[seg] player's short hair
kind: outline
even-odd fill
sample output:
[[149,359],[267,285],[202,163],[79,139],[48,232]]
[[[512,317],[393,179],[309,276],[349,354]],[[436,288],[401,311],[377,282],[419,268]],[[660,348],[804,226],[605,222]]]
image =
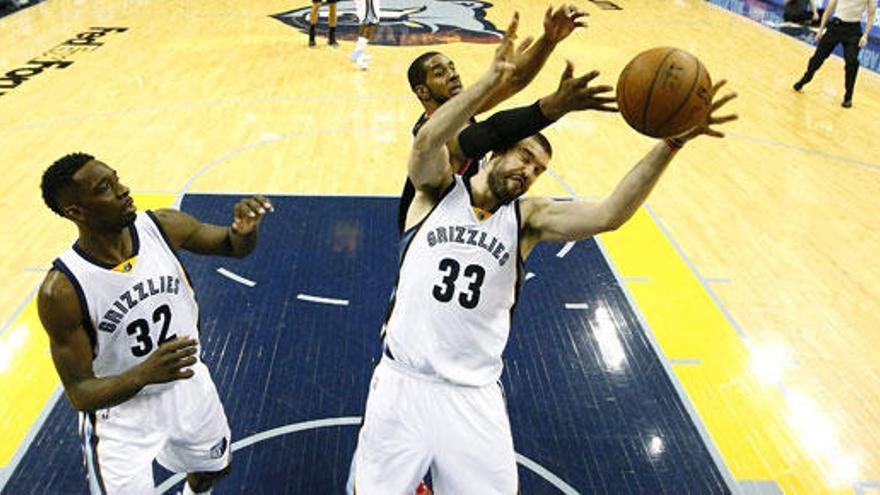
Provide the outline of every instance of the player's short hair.
[[424,64],[432,57],[441,53],[433,50],[420,55],[415,59],[413,61],[409,67],[407,73],[408,80],[411,88],[414,92],[418,85],[422,85],[426,83],[427,77],[427,71]]
[[[552,149],[552,145],[544,134],[540,132],[538,132],[524,139],[534,138],[539,144],[547,153],[548,157],[552,157],[553,150]],[[518,144],[518,142],[496,149],[492,150],[494,155],[498,155],[502,154],[511,149]],[[525,140],[521,140],[521,142]]]
[[46,205],[53,211],[60,216],[64,216],[58,197],[63,190],[74,185],[73,177],[76,172],[89,161],[94,160],[94,156],[84,153],[76,152],[67,155],[57,160],[49,167],[44,171],[41,182],[41,187],[43,199]]

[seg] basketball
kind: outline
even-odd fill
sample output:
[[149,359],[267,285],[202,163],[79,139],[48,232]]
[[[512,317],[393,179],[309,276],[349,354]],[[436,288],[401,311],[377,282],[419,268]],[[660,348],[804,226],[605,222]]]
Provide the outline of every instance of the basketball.
[[641,133],[651,137],[664,138],[681,134],[697,125],[710,109],[712,83],[707,70],[695,56],[686,51],[669,47],[657,47],[640,53],[628,63],[619,76],[616,91],[617,102],[621,114],[629,125]]

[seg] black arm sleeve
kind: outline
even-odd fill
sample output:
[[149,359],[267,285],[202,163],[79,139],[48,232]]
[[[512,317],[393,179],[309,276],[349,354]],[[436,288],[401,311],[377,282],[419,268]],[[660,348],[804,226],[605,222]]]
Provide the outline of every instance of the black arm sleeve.
[[508,148],[517,142],[538,132],[553,123],[540,111],[539,100],[532,105],[498,112],[493,115],[487,120],[469,125],[458,136],[460,148],[466,157],[472,159],[479,159],[489,151]]

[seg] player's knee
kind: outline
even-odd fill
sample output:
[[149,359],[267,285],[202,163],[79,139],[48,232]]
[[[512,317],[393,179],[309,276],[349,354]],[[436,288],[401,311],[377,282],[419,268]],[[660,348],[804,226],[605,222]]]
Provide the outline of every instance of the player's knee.
[[214,483],[221,478],[227,476],[231,471],[231,461],[225,468],[219,471],[211,472],[201,472],[188,474],[187,481],[194,492],[203,492],[211,489]]

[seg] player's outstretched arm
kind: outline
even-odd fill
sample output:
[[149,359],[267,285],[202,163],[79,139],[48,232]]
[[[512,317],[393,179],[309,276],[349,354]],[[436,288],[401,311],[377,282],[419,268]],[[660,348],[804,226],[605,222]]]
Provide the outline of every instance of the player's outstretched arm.
[[591,82],[599,75],[599,71],[591,71],[577,78],[573,77],[574,67],[569,60],[562,74],[558,88],[552,93],[542,98],[532,105],[498,112],[486,120],[472,124],[463,129],[458,136],[459,147],[465,158],[478,159],[491,150],[504,149],[540,131],[569,112],[583,110],[593,110],[616,113],[615,98],[608,94],[614,89],[609,85],[590,86]]
[[518,24],[518,14],[515,14],[501,43],[496,50],[489,70],[475,83],[441,106],[419,132],[413,144],[408,167],[409,177],[416,189],[424,192],[439,193],[452,181],[452,171],[449,165],[449,155],[445,145],[466,123],[494,87],[512,68],[509,61],[512,54],[512,47]]
[[571,34],[577,28],[586,28],[586,23],[584,19],[588,14],[572,4],[564,4],[555,10],[549,5],[543,20],[544,32],[535,43],[531,44],[532,38],[528,37],[517,47],[512,60],[514,67],[510,75],[493,92],[476,113],[482,113],[491,109],[528,86],[542,68],[557,45]]
[[192,377],[193,371],[185,368],[196,364],[197,341],[190,339],[175,339],[164,344],[150,354],[143,362],[118,375],[96,378],[92,369],[92,345],[84,326],[84,318],[76,292],[71,282],[60,272],[53,270],[45,278],[38,295],[38,311],[40,319],[49,337],[52,358],[69,400],[75,409],[83,411],[93,411],[110,407],[131,398],[147,384],[160,383]]
[[569,241],[582,239],[602,232],[614,230],[625,224],[644,202],[677,151],[687,142],[701,135],[721,138],[725,135],[713,127],[738,119],[736,114],[718,116],[717,111],[737,95],[733,92],[715,100],[715,94],[727,81],[721,81],[712,88],[713,103],[703,122],[677,138],[668,139],[654,146],[627,174],[609,197],[598,203],[591,203],[583,200],[555,201],[549,198],[527,198],[522,201],[523,229],[523,254],[527,255],[538,241]]
[[164,209],[155,211],[155,215],[169,239],[175,250],[182,249],[201,254],[241,257],[247,256],[256,247],[258,227],[264,215],[274,210],[271,201],[260,195],[238,201],[233,209],[233,221],[230,226],[220,226],[201,222],[190,215],[173,209]]

